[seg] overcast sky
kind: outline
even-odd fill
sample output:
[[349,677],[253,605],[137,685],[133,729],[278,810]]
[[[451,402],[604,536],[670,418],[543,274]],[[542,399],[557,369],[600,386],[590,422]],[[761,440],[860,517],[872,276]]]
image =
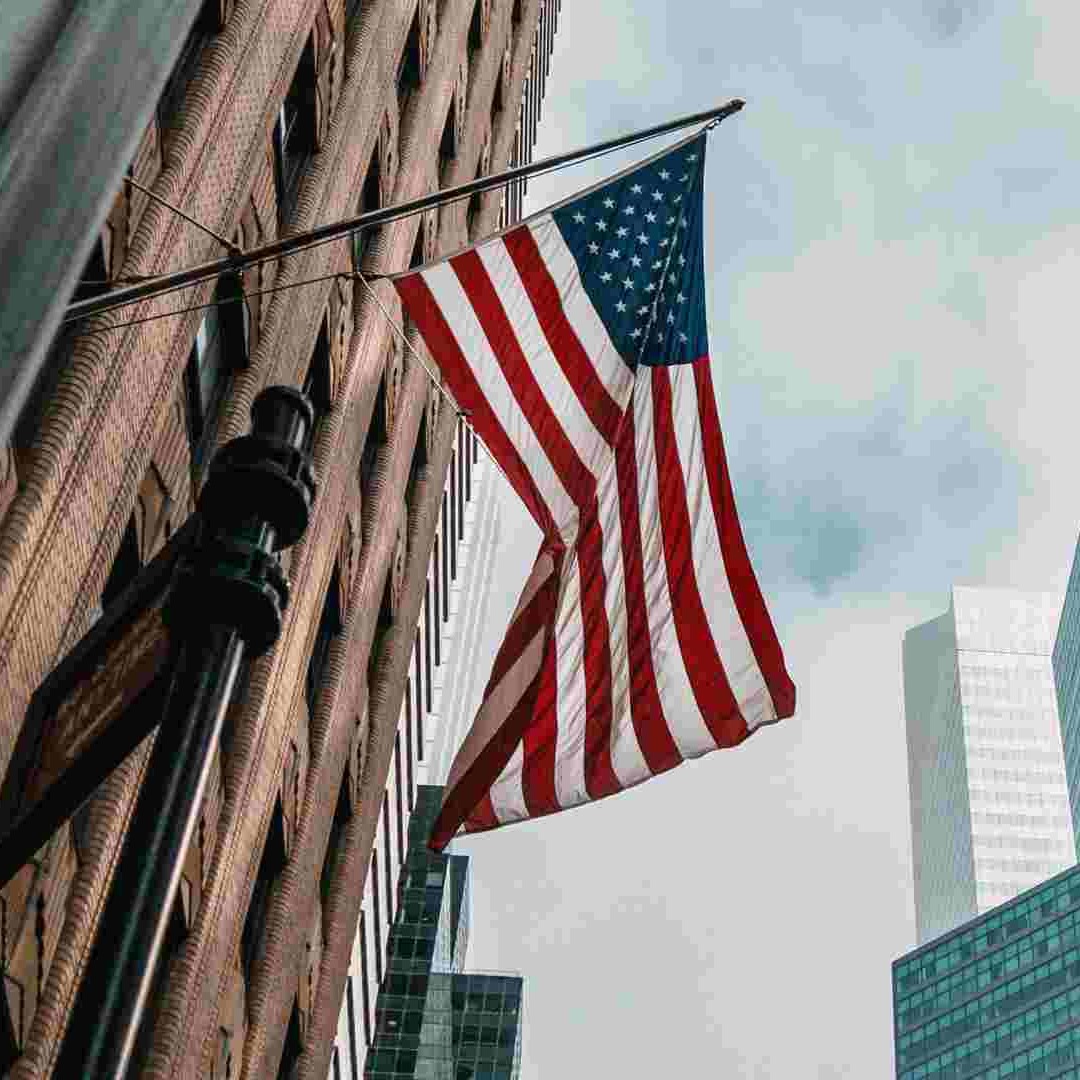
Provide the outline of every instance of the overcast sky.
[[[1078,330],[1080,326],[1080,7],[1072,0],[1041,4],[984,0],[770,4],[741,0],[567,0],[563,6],[537,155],[560,151],[739,96],[749,105],[710,136],[706,201],[710,341],[724,428],[743,526],[799,692],[798,714],[733,751],[709,755],[612,800],[463,842],[473,857],[471,967],[518,970],[527,977],[524,1079],[697,1077],[867,1079],[892,1076],[890,962],[915,944],[899,645],[905,629],[945,611],[952,582],[1063,589],[1080,521]],[[534,527],[510,496],[487,667],[536,550]],[[626,159],[610,158],[534,184],[533,210],[619,168]]]

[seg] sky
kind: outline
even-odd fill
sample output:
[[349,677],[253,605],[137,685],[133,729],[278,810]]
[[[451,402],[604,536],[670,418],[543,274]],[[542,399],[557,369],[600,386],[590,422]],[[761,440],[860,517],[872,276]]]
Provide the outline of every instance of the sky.
[[[796,715],[734,750],[706,756],[611,800],[459,842],[472,857],[470,967],[526,976],[523,1080],[608,1076],[639,1080],[665,1076],[875,1080],[893,1075],[890,961],[915,945],[900,648],[905,629],[945,612],[952,583],[1063,589],[1080,526],[1080,485],[1076,484],[1080,247],[1080,4],[958,0],[768,4],[743,0],[564,2],[536,155],[555,153],[742,96],[748,106],[709,135],[705,236],[711,352],[724,432],[743,528],[800,697]],[[504,494],[502,555],[483,666],[488,668],[536,550],[538,533],[510,492]],[[618,155],[532,183],[529,204],[535,210],[624,166]]]

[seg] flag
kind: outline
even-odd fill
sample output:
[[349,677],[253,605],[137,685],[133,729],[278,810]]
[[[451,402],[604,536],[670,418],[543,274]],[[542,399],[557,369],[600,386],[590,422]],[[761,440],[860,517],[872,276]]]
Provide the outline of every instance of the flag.
[[703,248],[704,132],[612,179],[467,250],[395,278],[394,286],[452,393],[542,531],[543,542],[493,667],[478,714],[452,766],[430,844],[438,851],[459,831],[474,832],[558,811],[618,792],[711,750],[736,746],[758,728],[794,713],[795,692],[744,545],[725,459],[708,355]]

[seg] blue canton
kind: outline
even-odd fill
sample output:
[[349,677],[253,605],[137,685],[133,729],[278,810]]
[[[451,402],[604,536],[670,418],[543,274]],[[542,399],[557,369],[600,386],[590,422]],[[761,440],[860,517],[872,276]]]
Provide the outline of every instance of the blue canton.
[[706,135],[702,135],[554,210],[553,217],[576,262],[583,285],[617,349],[629,366],[691,363],[707,353],[703,250],[703,184]]

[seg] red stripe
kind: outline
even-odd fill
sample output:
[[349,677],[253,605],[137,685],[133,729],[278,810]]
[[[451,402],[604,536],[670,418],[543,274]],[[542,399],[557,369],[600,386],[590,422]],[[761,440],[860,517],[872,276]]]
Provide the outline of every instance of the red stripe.
[[598,508],[595,501],[583,519],[578,544],[581,619],[584,631],[583,652],[586,708],[584,778],[589,797],[596,799],[621,790],[621,785],[613,768],[611,752],[612,698],[612,667],[609,626],[605,601],[606,579],[602,558],[602,534],[598,518]]
[[[484,693],[485,699],[504,677],[533,639],[547,614],[546,608],[549,602],[543,585],[524,608],[520,611],[508,629],[507,634],[497,656]],[[555,576],[554,570],[551,577]]]
[[552,514],[520,455],[483,394],[460,347],[421,273],[397,279],[393,282],[409,315],[416,324],[433,357],[443,373],[459,407],[469,412],[472,425],[490,450],[528,510],[547,537],[557,537],[557,531]]
[[669,730],[658,693],[645,600],[635,428],[633,402],[630,402],[615,451],[619,499],[630,684],[631,718],[638,743],[649,770],[656,775],[677,765],[683,760]]
[[780,645],[750,562],[738,517],[725,454],[708,356],[693,363],[702,435],[702,446],[709,489],[727,575],[736,607],[747,634],[759,668],[769,689],[778,718],[791,717],[795,708],[795,686],[786,669]]
[[[490,790],[523,738],[533,717],[548,652],[554,647],[552,632],[558,597],[558,571],[561,565],[562,552],[558,549],[555,553],[555,571],[539,589],[534,599],[543,598],[534,632],[544,631],[544,661],[507,717],[457,783],[445,793],[444,800],[428,841],[428,846],[434,851],[441,851],[464,822],[469,832],[497,826],[498,822],[490,805]],[[488,812],[493,817],[490,825],[479,824]],[[500,649],[497,665],[510,642],[508,638]],[[489,808],[485,811],[485,798]]]
[[669,374],[665,366],[652,369],[653,415],[659,506],[669,591],[681,657],[700,711],[717,747],[733,746],[746,737],[747,729],[725,673],[705,615],[693,566],[691,532],[685,483],[678,454],[672,414],[672,395]]
[[[534,235],[528,226],[521,226],[503,236],[503,242],[518,272],[553,355],[576,394],[580,403],[593,424],[609,444],[614,446],[623,412],[600,379],[588,354],[566,316],[558,288],[539,252]],[[552,220],[550,228],[558,228]]]
[[557,696],[556,643],[553,632],[545,650],[532,717],[524,731],[522,782],[524,801],[530,817],[536,817],[561,809],[556,792],[555,779],[557,732],[556,700]]
[[470,250],[450,260],[450,264],[458,278],[473,308],[516,401],[537,439],[541,449],[551,462],[564,488],[579,509],[586,505],[595,491],[595,478],[583,463],[535,378],[484,264],[476,250]]
[[484,831],[498,827],[499,823],[489,792],[474,809],[463,825],[466,832]]

